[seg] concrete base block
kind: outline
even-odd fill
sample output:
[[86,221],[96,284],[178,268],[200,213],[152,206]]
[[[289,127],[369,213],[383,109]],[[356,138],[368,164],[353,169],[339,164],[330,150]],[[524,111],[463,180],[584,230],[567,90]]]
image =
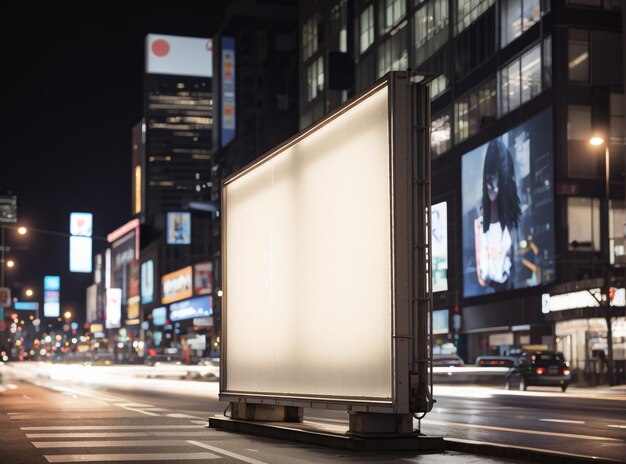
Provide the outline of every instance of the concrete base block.
[[399,435],[389,434],[378,434],[374,436],[358,436],[344,432],[330,432],[310,423],[281,424],[274,422],[266,422],[241,420],[220,416],[209,418],[209,428],[283,440],[317,445],[332,448],[356,451],[420,451],[426,453],[437,453],[446,451],[443,437],[421,435],[417,433]]
[[302,422],[303,418],[303,408],[288,406],[282,406],[236,402],[231,403],[231,417],[235,419],[251,421],[266,421],[289,422]]

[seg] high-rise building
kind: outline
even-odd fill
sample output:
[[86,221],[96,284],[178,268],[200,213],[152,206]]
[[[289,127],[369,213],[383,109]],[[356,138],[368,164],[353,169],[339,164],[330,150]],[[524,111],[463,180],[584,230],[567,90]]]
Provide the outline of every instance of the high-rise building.
[[[304,128],[391,70],[411,69],[435,75],[431,83],[431,123],[433,238],[435,352],[456,351],[470,363],[480,354],[507,354],[532,345],[563,351],[579,380],[590,380],[592,358],[612,345],[619,354],[626,346],[626,322],[623,297],[624,277],[625,191],[623,1],[615,0],[323,0],[300,3],[300,128]],[[624,360],[614,357],[613,373],[624,383]],[[592,134],[603,136],[599,146],[589,144]],[[614,300],[608,304],[608,287],[616,287]],[[592,299],[576,298],[578,290]]]

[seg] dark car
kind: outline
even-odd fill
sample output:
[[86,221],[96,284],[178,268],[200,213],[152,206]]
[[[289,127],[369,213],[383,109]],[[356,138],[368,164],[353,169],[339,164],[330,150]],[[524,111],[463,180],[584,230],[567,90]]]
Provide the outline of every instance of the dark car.
[[505,389],[513,389],[526,390],[530,386],[551,386],[560,387],[563,392],[565,392],[571,379],[570,369],[561,353],[549,351],[536,351],[534,352],[524,352],[517,360],[506,376],[506,380]]

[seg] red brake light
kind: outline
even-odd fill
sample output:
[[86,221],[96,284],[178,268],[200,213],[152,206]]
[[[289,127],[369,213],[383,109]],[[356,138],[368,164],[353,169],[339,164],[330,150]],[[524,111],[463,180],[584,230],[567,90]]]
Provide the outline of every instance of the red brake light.
[[536,369],[536,373],[540,375],[544,373],[545,369],[546,368],[539,367],[537,368]]

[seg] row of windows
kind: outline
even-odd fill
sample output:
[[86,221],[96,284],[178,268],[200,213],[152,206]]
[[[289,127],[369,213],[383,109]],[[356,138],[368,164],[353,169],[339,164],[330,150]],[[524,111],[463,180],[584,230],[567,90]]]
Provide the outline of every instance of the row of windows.
[[[500,69],[497,74],[497,78],[489,79],[467,94],[457,99],[454,104],[454,140],[452,136],[451,118],[448,112],[441,114],[433,119],[432,124],[431,147],[434,156],[440,155],[451,147],[453,141],[459,143],[474,135],[501,116],[511,111],[540,94],[544,89],[551,87],[551,54],[545,51],[551,49],[551,36],[547,36],[544,40]],[[431,84],[431,96],[435,92],[432,85],[436,85],[436,91],[441,92],[442,83],[435,81]]]

